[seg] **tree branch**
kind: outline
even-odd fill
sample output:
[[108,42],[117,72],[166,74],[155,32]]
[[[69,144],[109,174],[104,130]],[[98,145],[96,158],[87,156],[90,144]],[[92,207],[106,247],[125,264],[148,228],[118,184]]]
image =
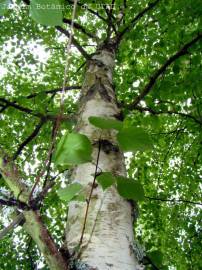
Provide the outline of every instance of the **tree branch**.
[[109,11],[108,9],[104,4],[104,7],[105,11],[108,17],[108,21],[107,36],[107,40],[108,42],[112,33],[112,28],[115,33],[116,35],[117,33],[115,26],[113,22],[113,20],[115,21],[116,19],[113,14],[113,9],[115,0],[112,0],[112,2]]
[[148,4],[148,6],[144,9],[132,19],[129,23],[122,31],[118,33],[117,38],[117,44],[120,43],[120,42],[125,34],[126,33],[130,31],[135,25],[143,16],[157,5],[161,0],[156,0],[153,2]]
[[[47,229],[43,223],[38,211],[28,210],[29,211],[24,210],[23,214],[25,218],[25,222],[23,226],[28,233],[36,243],[39,249],[44,256],[48,264],[50,269],[61,270],[68,270],[68,264],[65,260],[62,255],[58,250],[57,246],[54,242]],[[11,162],[9,157],[6,156],[4,152],[0,149],[0,171],[6,183],[16,198],[17,198],[22,202],[26,204],[29,202],[29,196],[30,194],[28,186],[22,180],[18,171],[18,169],[13,162]]]
[[[87,30],[81,25],[75,22],[74,21],[73,27],[89,37],[90,38],[91,38],[97,41],[98,37],[93,34],[89,32],[87,32]],[[65,18],[64,17],[63,22],[68,24],[71,25],[72,25],[72,20],[70,19]]]
[[33,131],[19,146],[17,150],[14,154],[12,160],[13,158],[13,161],[17,159],[17,158],[21,153],[24,148],[25,147],[37,136],[42,126],[45,124],[46,120],[47,119],[41,118],[40,122],[38,123]]
[[31,200],[30,204],[35,208],[40,208],[41,204],[49,191],[55,184],[55,181],[54,181],[57,177],[59,175],[57,175],[53,177],[44,183],[43,188],[43,190],[37,195],[35,199]]
[[30,5],[30,0],[23,0],[23,1],[26,5]]
[[2,105],[1,103],[0,107],[1,105],[0,113],[3,113],[8,107],[8,105]]
[[150,79],[148,83],[143,90],[136,98],[132,104],[130,105],[129,106],[130,109],[134,109],[135,106],[151,91],[153,86],[156,82],[156,81],[165,71],[172,63],[180,57],[187,54],[188,53],[188,49],[202,38],[202,33],[199,33],[197,36],[187,43],[177,52],[168,59],[154,74]]
[[[53,115],[47,114],[45,115],[41,113],[36,112],[26,107],[24,107],[16,103],[16,101],[14,101],[12,102],[4,98],[0,98],[0,101],[6,103],[4,104],[8,107],[5,108],[12,107],[20,111],[36,117],[42,119],[46,120],[55,121],[58,117],[57,115]],[[66,115],[62,115],[61,118],[61,120],[67,120],[70,118]]]
[[165,114],[173,115],[177,115],[187,118],[194,120],[196,123],[202,125],[202,121],[201,121],[192,115],[180,112],[174,111],[175,110],[165,111],[157,111],[151,108],[147,107],[135,106],[135,108],[134,109],[139,111],[141,112],[145,112],[145,111],[149,112],[154,115]]
[[[106,19],[99,14],[98,11],[95,11],[89,8],[88,9],[88,5],[82,4],[78,2],[77,1],[77,5],[81,7],[85,7],[85,11],[86,10],[90,13],[94,15],[105,22],[106,23],[107,23],[107,19]],[[75,3],[74,2],[70,0],[66,0],[71,4]]]
[[11,231],[17,226],[24,220],[24,217],[23,213],[20,213],[20,214],[16,216],[12,222],[6,227],[2,230],[0,232],[0,240],[1,240]]
[[12,102],[4,98],[0,97],[0,101],[4,103],[6,103],[4,104],[8,106],[6,107],[12,107],[16,109],[31,115],[33,115],[37,117],[41,117],[43,115],[39,113],[35,113],[30,109],[17,104],[14,100],[14,102]]
[[36,267],[34,260],[33,259],[33,253],[34,252],[30,251],[31,247],[33,241],[31,237],[30,237],[27,248],[27,252],[29,257],[30,265],[30,270],[36,270],[37,269],[37,265]]
[[[31,95],[26,96],[27,99],[31,99],[37,96],[37,95],[45,93],[45,94],[49,94],[61,92],[64,90],[61,88],[55,88],[57,89],[48,90],[35,93],[29,94]],[[64,91],[65,89],[65,91],[74,90],[78,89],[79,91],[82,87],[80,86],[69,86],[65,87]]]
[[150,256],[145,256],[143,259],[149,262],[147,263],[149,264],[154,268],[151,270],[160,270],[153,262],[149,257]]
[[168,199],[158,198],[146,196],[144,197],[151,200],[153,200],[165,202],[171,202],[176,203],[174,202],[187,203],[197,205],[202,205],[202,203],[198,202],[188,201],[190,200],[178,199]]
[[[73,36],[72,39],[72,43],[84,57],[88,60],[90,57],[89,55],[83,48],[79,43]],[[65,29],[60,26],[56,26],[55,28],[60,32],[64,34],[65,34],[69,39],[70,35],[69,31]]]
[[22,210],[27,209],[29,209],[29,206],[25,203],[20,201],[13,198],[11,198],[4,200],[5,199],[0,199],[0,205],[8,206],[13,207],[17,207],[17,208]]
[[[43,188],[47,186],[46,185],[48,181],[50,173],[51,167],[51,165],[53,154],[52,150],[51,153],[50,153],[47,165],[46,175],[44,180],[43,187]],[[54,121],[52,128],[51,137],[51,141],[53,142],[55,134],[56,127],[57,123],[55,122]]]

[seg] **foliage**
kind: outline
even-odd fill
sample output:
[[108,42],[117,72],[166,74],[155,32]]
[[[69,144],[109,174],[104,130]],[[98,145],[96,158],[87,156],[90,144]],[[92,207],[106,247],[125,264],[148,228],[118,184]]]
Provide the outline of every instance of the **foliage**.
[[51,26],[62,25],[62,21],[63,17],[62,10],[61,8],[56,8],[62,3],[58,0],[47,0],[42,2],[39,0],[33,0],[31,1],[30,10],[30,15],[36,22],[44,25]]
[[[126,158],[128,178],[124,180],[105,172],[96,178],[104,189],[116,182],[118,190],[125,198],[139,200],[139,216],[135,229],[139,241],[144,245],[148,255],[160,269],[198,270],[202,268],[201,251],[201,233],[200,222],[202,218],[201,205],[195,203],[201,201],[202,143],[202,107],[201,86],[202,80],[201,67],[202,63],[201,40],[188,48],[187,52],[168,65],[152,86],[151,90],[134,106],[134,102],[159,68],[172,56],[201,31],[201,20],[202,4],[200,0],[185,0],[172,1],[162,0],[151,10],[144,15],[131,30],[126,32],[118,48],[114,78],[114,82],[118,101],[122,108],[124,119],[122,128],[122,122],[110,119],[89,118],[90,124],[103,129],[114,128],[118,133],[117,137],[122,150],[133,152]],[[63,82],[66,38],[53,25],[67,26],[62,18],[71,18],[72,10],[69,6],[71,1],[64,1],[67,5],[66,10],[45,11],[36,14],[32,9],[31,14],[24,1],[15,0],[13,8],[8,8],[8,1],[0,1],[1,28],[0,33],[0,79],[0,146],[13,156],[29,186],[33,186],[37,175],[47,157],[55,124],[55,118],[60,112],[61,86]],[[0,244],[0,253],[5,255],[0,258],[0,269],[34,269],[34,264],[40,269],[48,269],[35,245],[20,226],[2,240]],[[70,132],[69,123],[62,121],[57,137],[58,147],[54,157],[63,167],[59,172],[63,172],[71,165],[89,161],[91,156],[91,145],[87,138]],[[58,199],[58,195],[63,198],[64,190],[60,190],[65,178],[60,174],[55,179],[55,185],[47,195],[40,210],[44,221],[58,245],[62,245],[62,239],[66,217],[66,203]],[[107,19],[106,9],[97,6],[93,1],[79,1],[76,22],[85,28],[92,37],[77,29],[75,36],[79,43],[84,45],[88,54],[93,53],[96,47],[93,35],[98,34],[98,40],[104,40],[107,36],[107,23],[80,6],[87,3],[91,9],[98,11],[100,16]],[[146,7],[149,1],[143,0],[134,1],[130,0],[124,1],[116,0],[113,15],[120,31],[142,10]],[[75,50],[70,59],[68,85],[81,85],[83,81],[84,64],[86,60]],[[65,116],[70,117],[77,112],[79,88],[66,91],[64,100]],[[1,212],[1,228],[12,221],[11,210],[2,205]],[[45,181],[58,174],[58,169],[52,163],[39,185],[40,191]],[[70,201],[81,190],[68,185],[65,200]],[[0,182],[1,197],[12,195],[1,177]],[[124,20],[119,23],[117,19],[122,7],[124,11]],[[39,1],[31,0],[31,6],[35,5]],[[21,147],[28,137],[30,142]],[[75,149],[75,140],[79,146]],[[73,151],[74,159],[69,155]],[[63,134],[69,129],[68,135]],[[150,264],[147,269],[153,269]],[[45,1],[55,3],[59,1]],[[127,3],[124,8],[122,2]],[[102,4],[101,0],[95,3]]]
[[133,151],[141,150],[144,151],[151,148],[152,147],[152,143],[149,136],[148,135],[143,129],[134,127],[127,127],[129,128],[124,128],[118,133],[117,138],[119,143],[122,150],[126,152]]
[[89,161],[91,161],[92,148],[91,144],[89,140],[85,135],[76,133],[68,133],[63,136],[58,144],[57,148],[54,155],[54,161],[56,165],[64,166],[67,165],[75,165],[85,163]]
[[144,200],[144,190],[141,184],[136,181],[133,179],[129,179],[122,176],[115,176],[113,175],[109,172],[104,172],[96,178],[98,183],[102,186],[103,190],[104,190],[115,184],[116,184],[115,187],[116,187],[118,192],[122,197],[126,199],[130,199],[135,201],[139,201]]
[[121,130],[123,126],[122,122],[117,120],[104,118],[92,116],[90,117],[89,118],[89,122],[93,125],[102,129],[112,129]]
[[115,183],[116,179],[115,179],[114,175],[111,174],[113,173],[107,172],[103,172],[102,174],[96,177],[97,182],[102,186],[103,190],[104,190],[111,186]]
[[60,198],[60,199],[65,201],[68,202],[72,200],[78,200],[78,196],[82,189],[82,185],[78,183],[74,183],[74,184],[69,185],[65,188],[61,188],[57,191],[58,195]]

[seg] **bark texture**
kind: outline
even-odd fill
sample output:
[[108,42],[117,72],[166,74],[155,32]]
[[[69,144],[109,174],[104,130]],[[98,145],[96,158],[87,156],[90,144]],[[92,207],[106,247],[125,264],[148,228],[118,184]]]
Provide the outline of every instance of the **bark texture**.
[[[68,270],[68,266],[66,260],[64,259],[50,235],[47,229],[41,220],[39,211],[28,210],[24,210],[23,213],[25,220],[23,227],[36,243],[40,251],[43,255],[46,260],[48,265],[51,270]],[[28,204],[30,192],[28,188],[19,174],[17,167],[7,158],[6,158],[5,154],[0,151],[0,171],[6,183],[17,199],[24,204]]]
[[[113,84],[113,75],[115,52],[109,48],[102,48],[95,53],[88,62],[84,82],[82,89],[82,95],[80,99],[80,107],[77,128],[77,132],[84,134],[90,139],[93,145],[93,162],[80,165],[75,168],[72,175],[73,182],[79,182],[85,186],[86,198],[89,195],[93,181],[93,176],[95,172],[95,165],[98,153],[98,145],[100,140],[101,147],[98,168],[98,172],[112,172],[112,173],[125,176],[126,174],[123,155],[117,145],[115,137],[117,131],[113,130],[101,130],[91,125],[87,119],[91,116],[105,117],[114,119],[120,114],[115,95]],[[119,195],[114,187],[109,188],[107,191],[103,192],[99,186],[95,184],[90,202],[88,215],[82,243],[79,247],[79,260],[86,265],[86,269],[109,270],[136,270],[143,268],[138,262],[131,247],[134,239],[131,210],[131,205]],[[66,244],[70,253],[73,253],[79,244],[84,224],[84,219],[86,212],[86,202],[72,202],[69,207],[66,234]]]

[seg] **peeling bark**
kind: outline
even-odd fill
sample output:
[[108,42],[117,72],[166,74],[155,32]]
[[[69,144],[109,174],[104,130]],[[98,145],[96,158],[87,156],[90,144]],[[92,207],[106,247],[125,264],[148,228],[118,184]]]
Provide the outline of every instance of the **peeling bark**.
[[[134,239],[133,230],[133,221],[132,208],[130,203],[119,196],[116,189],[112,187],[103,192],[100,186],[93,184],[96,162],[99,150],[99,161],[98,168],[100,172],[111,172],[118,175],[126,176],[126,172],[123,155],[118,146],[116,140],[116,130],[100,130],[89,123],[88,118],[91,116],[105,117],[115,119],[120,117],[121,113],[117,104],[113,83],[113,74],[115,53],[112,48],[102,47],[88,60],[84,83],[83,84],[76,131],[85,135],[90,139],[93,147],[92,162],[79,165],[73,170],[72,177],[73,181],[79,182],[85,187],[86,197],[87,199],[93,187],[92,195],[89,205],[89,209],[84,231],[84,223],[87,206],[85,202],[71,202],[69,206],[68,217],[66,229],[66,249],[70,254],[73,254],[74,266],[70,267],[62,254],[58,249],[41,219],[38,211],[28,210],[23,211],[25,222],[23,226],[30,235],[37,245],[40,251],[44,256],[51,270],[83,269],[88,270],[138,270],[143,269],[137,260],[131,247]],[[12,191],[17,199],[26,204],[29,202],[29,198],[30,192],[20,177],[17,169],[12,162],[4,159],[4,155],[0,152],[0,170],[7,184]]]
[[[71,202],[69,206],[68,217],[66,231],[66,246],[73,255],[78,248],[79,250],[77,259],[83,264],[89,267],[84,269],[111,270],[137,270],[142,268],[131,249],[131,244],[134,240],[132,218],[132,211],[130,203],[120,197],[115,188],[111,187],[107,191],[103,192],[100,186],[95,185],[89,207],[88,215],[82,243],[79,247],[86,209],[86,202]],[[116,174],[125,176],[126,172],[123,154],[117,146],[116,137],[116,131],[112,130],[101,130],[91,125],[87,119],[91,116],[106,117],[114,119],[120,114],[115,95],[113,84],[113,74],[115,54],[111,48],[102,48],[96,52],[88,62],[80,100],[80,108],[78,117],[77,132],[84,134],[91,140],[93,147],[93,162],[80,165],[75,168],[72,174],[72,180],[80,183],[85,186],[86,198],[88,197],[92,186],[96,160],[98,152],[98,142],[101,142],[101,147],[98,168],[104,172],[111,172]]]

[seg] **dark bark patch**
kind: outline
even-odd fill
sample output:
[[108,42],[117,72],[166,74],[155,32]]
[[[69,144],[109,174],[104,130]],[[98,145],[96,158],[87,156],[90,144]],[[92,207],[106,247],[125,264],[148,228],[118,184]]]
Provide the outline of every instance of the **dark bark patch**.
[[70,270],[98,270],[96,266],[96,268],[88,265],[88,264],[85,263],[79,260],[74,260],[70,266]]
[[109,263],[107,263],[105,264],[109,267],[113,267],[113,264]]
[[[120,152],[119,151],[119,147],[111,143],[110,141],[106,140],[100,140],[101,147],[101,151],[102,149],[106,154],[110,154],[111,152],[116,153]],[[97,142],[93,145],[97,145],[100,143],[98,142]]]
[[117,49],[117,45],[115,41],[111,39],[112,40],[107,40],[100,45],[98,49],[101,51],[102,50],[107,50],[113,54],[114,54]]
[[124,120],[124,116],[122,112],[122,110],[120,113],[112,115],[118,120],[123,121]]
[[65,261],[69,262],[69,261],[71,257],[71,255],[67,248],[66,249],[63,245],[59,250],[59,251],[64,259]]
[[[88,63],[88,67],[93,64],[93,65],[97,65],[99,67],[104,67],[105,66],[103,62],[97,59],[93,59],[91,58]],[[95,53],[91,56],[98,55],[99,55],[99,53]]]
[[85,102],[92,99],[97,92],[98,92],[103,99],[108,102],[111,102],[112,100],[112,99],[109,95],[107,90],[103,84],[102,83],[100,78],[98,78],[96,83],[91,86],[87,92],[88,93],[84,96],[83,97],[83,103],[85,100]]
[[118,154],[119,150],[118,146],[112,144],[110,141],[106,140],[102,140],[101,143],[101,149],[107,154],[109,154],[111,152],[117,152]]
[[131,214],[133,222],[133,224],[135,224],[138,218],[139,214],[139,208],[137,202],[132,200],[127,200],[130,204],[132,209],[131,210]]
[[101,82],[101,79],[99,79],[98,84],[98,91],[101,97],[106,101],[111,102],[112,100],[108,93],[107,89],[105,87]]

